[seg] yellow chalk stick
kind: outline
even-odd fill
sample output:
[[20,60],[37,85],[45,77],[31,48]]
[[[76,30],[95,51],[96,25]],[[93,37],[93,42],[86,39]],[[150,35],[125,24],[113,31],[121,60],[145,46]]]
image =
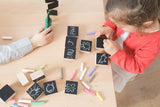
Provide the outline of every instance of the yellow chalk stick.
[[97,98],[98,97],[100,101],[103,101],[103,99],[101,95],[97,92],[96,93]]
[[107,41],[105,40],[107,39],[103,39],[103,42]]

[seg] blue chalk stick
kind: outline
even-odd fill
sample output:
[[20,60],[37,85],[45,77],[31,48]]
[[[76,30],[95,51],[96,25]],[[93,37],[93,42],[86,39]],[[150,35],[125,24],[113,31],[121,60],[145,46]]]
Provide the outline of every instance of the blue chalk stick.
[[15,104],[12,104],[12,107],[21,107]]
[[96,31],[91,31],[93,32],[88,32],[87,35],[91,35],[96,33]]
[[95,71],[96,67],[95,67],[88,73],[88,77]]

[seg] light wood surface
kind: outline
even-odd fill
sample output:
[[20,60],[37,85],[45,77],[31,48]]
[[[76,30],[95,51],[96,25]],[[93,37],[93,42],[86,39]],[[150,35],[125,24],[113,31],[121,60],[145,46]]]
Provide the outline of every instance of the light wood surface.
[[[54,40],[51,44],[48,45],[35,50],[33,52],[22,58],[4,65],[0,65],[0,88],[6,84],[9,84],[16,92],[15,99],[32,99],[25,91],[32,85],[31,79],[28,74],[26,74],[29,79],[31,83],[24,87],[20,84],[16,76],[16,74],[24,68],[36,68],[44,64],[47,66],[44,70],[46,78],[38,82],[39,86],[43,86],[43,82],[51,81],[52,80],[56,80],[58,91],[58,93],[47,96],[43,95],[37,101],[47,101],[45,105],[39,105],[39,107],[52,107],[50,106],[62,107],[116,107],[116,103],[114,90],[113,83],[112,73],[110,64],[106,66],[101,67],[97,67],[95,72],[96,76],[93,81],[89,84],[92,90],[96,92],[100,92],[104,99],[103,103],[95,96],[93,96],[83,91],[83,87],[79,80],[81,74],[80,67],[81,62],[84,62],[84,66],[88,68],[87,73],[95,66],[95,54],[98,52],[104,52],[95,49],[95,41],[94,36],[89,36],[85,34],[88,32],[97,30],[104,23],[104,17],[103,0],[59,0],[58,15],[52,17],[53,22]],[[14,39],[10,41],[0,39],[0,45],[8,44],[15,41],[27,36],[28,37],[32,36],[37,30],[43,27],[46,14],[47,5],[45,4],[45,0],[0,0],[0,36],[12,36]],[[67,26],[79,26],[79,35],[77,45],[77,51],[76,60],[72,61],[68,61],[64,60],[63,55],[64,57],[65,38],[67,35]],[[79,70],[78,71],[73,81],[78,81],[78,95],[70,95],[64,93],[65,85],[65,81],[70,79],[72,74],[75,69]],[[87,40],[92,40],[93,44],[91,53],[84,53],[80,52],[80,39]],[[64,78],[62,81],[60,78],[60,67],[63,67],[64,71]],[[12,103],[3,104],[3,102],[0,102],[0,107],[9,107]],[[89,79],[86,74],[84,79],[85,83]]]

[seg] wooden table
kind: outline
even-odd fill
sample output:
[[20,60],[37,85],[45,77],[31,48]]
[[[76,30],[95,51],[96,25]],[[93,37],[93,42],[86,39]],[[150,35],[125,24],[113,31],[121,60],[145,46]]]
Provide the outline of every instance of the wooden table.
[[[24,68],[36,68],[44,64],[47,65],[44,70],[46,78],[40,81],[38,85],[43,86],[43,82],[51,81],[52,80],[56,80],[58,91],[58,93],[47,96],[43,95],[37,100],[42,101],[47,101],[45,105],[39,105],[39,107],[52,107],[50,106],[62,107],[116,107],[116,103],[114,90],[113,83],[112,73],[110,64],[106,66],[102,67],[97,67],[96,72],[95,70],[96,75],[95,79],[89,84],[93,91],[99,91],[105,100],[102,102],[96,97],[84,92],[83,87],[79,80],[81,74],[80,67],[81,62],[85,62],[85,65],[88,69],[87,73],[95,66],[95,54],[98,52],[104,52],[95,49],[95,41],[94,36],[87,36],[85,32],[94,31],[102,25],[104,21],[104,17],[103,0],[59,0],[58,16],[52,16],[53,24],[52,22],[54,33],[54,41],[48,45],[35,50],[35,51],[20,59],[9,63],[4,65],[0,65],[0,87],[4,86],[5,84],[9,84],[16,92],[15,100],[21,98],[28,99],[32,98],[25,92],[33,83],[30,78],[28,73],[26,74],[29,79],[31,83],[23,88],[17,79],[16,74]],[[14,39],[10,41],[2,40],[0,38],[0,45],[10,43],[27,36],[29,37],[33,35],[38,29],[44,26],[44,22],[46,14],[47,5],[44,0],[0,0],[0,36],[12,36]],[[79,26],[79,34],[77,46],[77,51],[76,60],[72,61],[68,61],[64,60],[63,55],[64,57],[65,38],[67,35],[67,26]],[[75,69],[79,70],[74,80],[79,82],[78,89],[78,95],[74,95],[64,94],[65,85],[65,81],[70,79],[72,74]],[[80,39],[87,40],[92,40],[93,44],[91,53],[84,53],[80,52]],[[64,78],[62,81],[60,78],[60,67],[63,67],[64,71]],[[1,107],[7,107],[11,105],[11,101],[4,105],[1,101],[0,104]],[[87,82],[88,79],[87,74],[84,79]]]

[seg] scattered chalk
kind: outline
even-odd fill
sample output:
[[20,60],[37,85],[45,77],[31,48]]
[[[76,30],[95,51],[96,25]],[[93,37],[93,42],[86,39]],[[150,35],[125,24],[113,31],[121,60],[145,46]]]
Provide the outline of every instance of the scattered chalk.
[[23,73],[28,72],[34,72],[34,70],[30,69],[22,69],[22,72],[25,72]]
[[17,101],[20,103],[26,103],[30,104],[31,102],[31,100],[21,100],[21,99]]
[[85,87],[88,89],[90,89],[90,87],[91,86],[87,85],[83,80],[82,83],[84,86]]
[[90,83],[92,81],[95,76],[95,74],[94,74],[89,78],[88,83]]
[[96,69],[96,67],[94,67],[88,74],[88,78]]
[[45,68],[45,65],[42,65],[42,66],[36,69],[36,71],[38,71]]
[[38,105],[45,104],[45,101],[41,101],[37,102],[32,102],[31,105]]
[[84,90],[94,96],[97,95],[95,93],[90,90],[86,88],[84,88]]
[[80,80],[82,80],[87,70],[87,68],[85,68],[82,73],[80,77]]
[[103,101],[103,99],[101,95],[97,92],[96,93],[97,98],[98,97],[100,101]]
[[60,68],[61,78],[62,80],[63,78],[63,72],[62,68]]
[[21,107],[19,105],[13,104],[12,103],[12,107]]
[[83,71],[84,67],[84,63],[82,61],[81,66],[81,70],[79,71]]
[[11,99],[10,102],[15,103],[17,101],[15,99]]
[[29,107],[28,104],[18,103],[17,105],[21,106],[22,107]]
[[12,40],[14,38],[12,37],[7,37],[5,36],[1,38],[4,40]]
[[75,76],[77,72],[77,70],[75,70],[72,75],[70,79],[70,80],[74,80],[73,79]]
[[96,31],[91,31],[93,32],[87,32],[87,36],[88,35],[96,34]]

